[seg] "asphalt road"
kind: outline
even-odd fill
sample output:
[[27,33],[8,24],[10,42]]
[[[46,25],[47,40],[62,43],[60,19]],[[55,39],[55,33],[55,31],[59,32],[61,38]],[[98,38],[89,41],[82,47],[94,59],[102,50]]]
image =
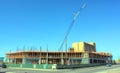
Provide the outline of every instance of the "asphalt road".
[[91,67],[82,68],[72,69],[66,69],[52,70],[33,70],[19,69],[13,69],[9,68],[5,69],[1,69],[0,71],[6,73],[97,73],[102,71],[115,69],[120,68],[120,65],[113,65],[110,67],[103,66]]

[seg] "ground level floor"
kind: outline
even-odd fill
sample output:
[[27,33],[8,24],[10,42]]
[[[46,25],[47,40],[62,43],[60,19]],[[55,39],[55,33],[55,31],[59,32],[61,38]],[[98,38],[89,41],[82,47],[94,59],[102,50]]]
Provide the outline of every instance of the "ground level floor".
[[61,58],[63,59],[57,58],[52,59],[54,58],[46,58],[48,59],[44,58],[18,58],[20,59],[11,58],[9,59],[7,59],[7,63],[10,64],[69,64],[67,65],[74,64],[104,64],[110,62],[106,59],[96,58]]

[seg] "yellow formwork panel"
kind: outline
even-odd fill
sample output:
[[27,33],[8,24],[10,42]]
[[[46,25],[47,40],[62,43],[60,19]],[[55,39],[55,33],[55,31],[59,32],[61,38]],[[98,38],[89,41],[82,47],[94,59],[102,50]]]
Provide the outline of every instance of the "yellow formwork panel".
[[74,52],[94,52],[92,51],[96,52],[96,46],[94,42],[87,43],[85,42],[76,42],[72,44],[73,49],[74,47]]

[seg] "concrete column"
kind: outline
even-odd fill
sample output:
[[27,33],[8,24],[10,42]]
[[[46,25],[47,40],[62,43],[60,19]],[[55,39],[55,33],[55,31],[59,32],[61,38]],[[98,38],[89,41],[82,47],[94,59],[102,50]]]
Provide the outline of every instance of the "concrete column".
[[92,64],[94,64],[94,58],[92,58]]
[[14,59],[12,57],[11,62],[13,65],[14,63]]
[[16,59],[14,59],[14,64],[16,64]]
[[41,57],[41,50],[40,53],[39,64],[43,63],[42,62],[42,58],[41,60],[42,55]]
[[11,59],[9,59],[9,63],[11,63]]
[[86,51],[84,54],[83,52],[82,64],[90,64],[89,55]]
[[7,63],[9,64],[10,63],[10,59],[7,59]]
[[22,60],[22,64],[26,64],[26,59],[24,57]]
[[47,52],[46,59],[46,64],[48,64],[48,54]]
[[74,63],[73,60],[74,59],[71,59],[72,65]]
[[64,62],[63,57],[61,60],[61,63],[63,66]]
[[61,55],[61,63],[63,66],[64,62],[63,57],[63,52]]
[[41,64],[41,57],[39,60],[39,64]]

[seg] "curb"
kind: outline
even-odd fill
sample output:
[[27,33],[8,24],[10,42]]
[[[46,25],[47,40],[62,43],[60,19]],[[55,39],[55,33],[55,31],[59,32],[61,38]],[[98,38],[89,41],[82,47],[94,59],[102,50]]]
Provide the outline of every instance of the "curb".
[[26,68],[13,68],[9,67],[9,69],[16,69],[29,70],[35,70],[48,71],[58,71],[60,70],[54,69],[38,69]]

